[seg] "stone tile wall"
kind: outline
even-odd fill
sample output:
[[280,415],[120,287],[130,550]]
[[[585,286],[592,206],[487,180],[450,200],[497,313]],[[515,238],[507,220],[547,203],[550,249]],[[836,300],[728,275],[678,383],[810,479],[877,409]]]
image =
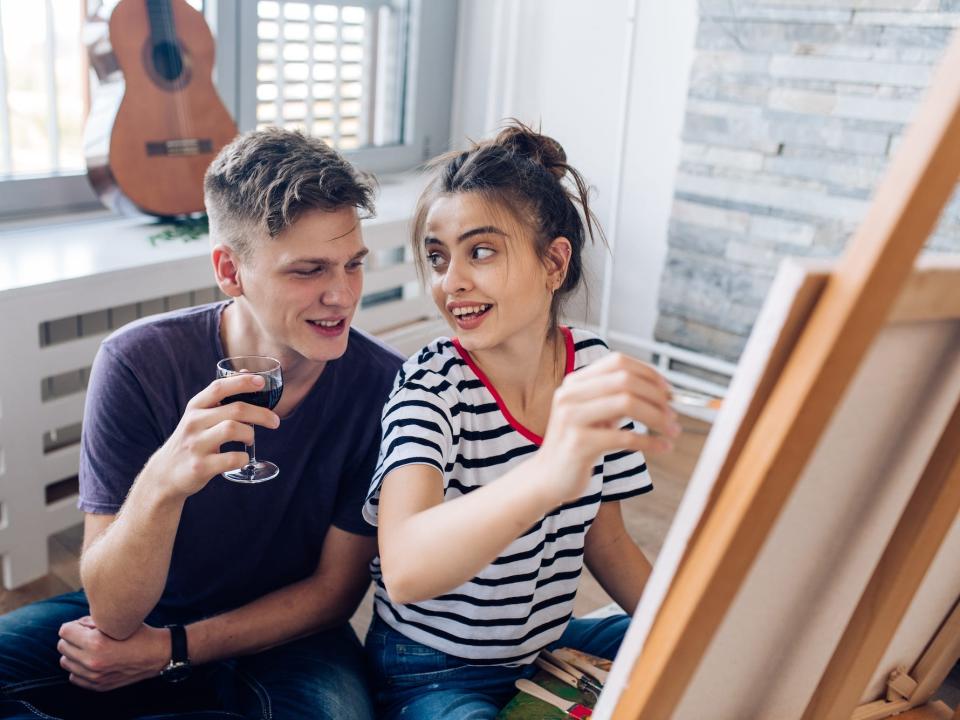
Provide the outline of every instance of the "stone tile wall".
[[[953,32],[960,27],[960,0],[699,0],[700,22],[668,239],[669,247],[661,284],[656,339],[733,361],[738,358],[781,258],[788,255],[838,255],[865,212],[870,197]],[[960,252],[960,200],[955,196],[928,248]]]

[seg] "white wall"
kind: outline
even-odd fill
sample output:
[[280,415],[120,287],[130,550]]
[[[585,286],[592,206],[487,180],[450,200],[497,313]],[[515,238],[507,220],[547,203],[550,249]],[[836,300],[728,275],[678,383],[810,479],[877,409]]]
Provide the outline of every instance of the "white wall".
[[[656,316],[657,287],[666,249],[666,231],[680,146],[680,137],[696,23],[696,0],[460,0],[460,20],[452,145],[462,147],[467,137],[482,138],[495,130],[503,118],[513,117],[542,126],[543,131],[560,141],[572,162],[597,189],[594,209],[615,248],[611,329],[650,338]],[[603,289],[603,256],[594,253],[589,309],[592,321],[599,320]],[[631,61],[626,59],[631,27],[629,13],[636,4],[636,24]],[[621,199],[616,209],[618,159],[623,152]],[[629,105],[626,99],[629,78]]]

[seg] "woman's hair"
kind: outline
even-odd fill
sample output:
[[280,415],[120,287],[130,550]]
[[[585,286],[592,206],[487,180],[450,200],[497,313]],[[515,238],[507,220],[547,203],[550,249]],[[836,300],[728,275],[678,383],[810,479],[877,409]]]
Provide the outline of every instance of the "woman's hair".
[[[529,232],[537,258],[545,262],[551,242],[561,236],[569,240],[572,250],[566,276],[555,293],[551,308],[551,331],[557,324],[563,304],[583,282],[583,250],[587,237],[593,242],[597,235],[603,240],[603,234],[588,202],[589,188],[580,173],[567,163],[565,151],[557,141],[513,119],[494,139],[473,144],[468,150],[450,152],[436,158],[427,165],[434,176],[420,197],[415,211],[411,243],[421,277],[428,275],[422,244],[427,215],[434,201],[440,196],[458,193],[476,193],[493,206],[505,210]],[[570,184],[564,182],[569,176]]]

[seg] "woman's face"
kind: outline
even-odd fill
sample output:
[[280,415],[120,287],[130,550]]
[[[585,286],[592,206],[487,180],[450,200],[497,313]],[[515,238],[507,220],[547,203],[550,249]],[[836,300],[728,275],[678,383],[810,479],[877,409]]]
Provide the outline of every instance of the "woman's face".
[[423,246],[433,300],[466,349],[470,351],[493,349],[534,331],[541,339],[548,326],[555,280],[536,254],[527,230],[508,212],[501,211],[476,193],[458,193],[439,197],[432,204],[426,217]]

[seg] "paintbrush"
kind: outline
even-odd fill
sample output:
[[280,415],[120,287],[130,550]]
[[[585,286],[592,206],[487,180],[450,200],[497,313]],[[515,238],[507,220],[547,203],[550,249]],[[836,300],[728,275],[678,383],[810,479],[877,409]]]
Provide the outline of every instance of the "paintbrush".
[[536,664],[565,682],[574,686],[579,690],[590,694],[597,698],[602,690],[602,684],[594,677],[562,659],[549,651],[543,651],[537,659]]
[[593,678],[601,687],[606,681],[609,674],[608,672],[594,665],[590,662],[576,653],[566,648],[559,648],[553,656],[575,667],[587,675]]
[[713,410],[719,410],[722,405],[722,400],[712,396],[692,391],[672,388],[670,404],[676,409],[695,407]]

